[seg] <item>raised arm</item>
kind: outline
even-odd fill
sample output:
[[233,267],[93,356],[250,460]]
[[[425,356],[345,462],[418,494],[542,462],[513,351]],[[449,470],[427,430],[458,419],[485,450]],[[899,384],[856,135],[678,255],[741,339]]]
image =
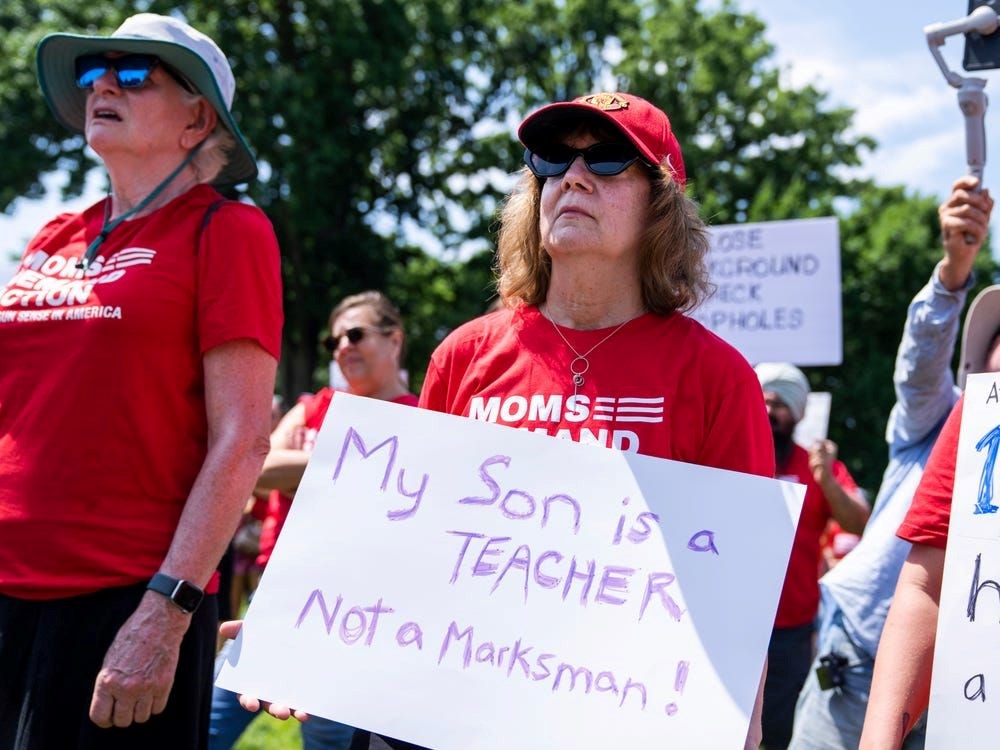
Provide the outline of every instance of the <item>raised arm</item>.
[[[965,176],[956,181],[949,197],[939,208],[944,257],[934,270],[929,282],[914,298],[910,305],[896,361],[894,378],[897,400],[889,419],[886,438],[892,446],[905,446],[919,441],[940,423],[955,401],[954,380],[950,367],[966,294],[972,283],[972,266],[986,236],[993,203],[988,191],[973,192],[978,183],[975,177]],[[965,235],[973,236],[975,243],[966,245]]]
[[818,440],[809,450],[809,463],[814,479],[821,489],[829,505],[833,517],[847,533],[861,534],[867,522],[870,512],[869,505],[857,488],[843,464],[836,461],[838,448],[835,442],[828,440]]

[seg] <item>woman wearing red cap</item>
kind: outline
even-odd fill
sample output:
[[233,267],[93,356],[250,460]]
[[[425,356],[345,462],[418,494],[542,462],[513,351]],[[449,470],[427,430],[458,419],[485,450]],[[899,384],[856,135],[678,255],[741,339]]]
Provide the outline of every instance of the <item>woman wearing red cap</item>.
[[771,477],[774,473],[773,440],[756,375],[737,351],[683,313],[701,302],[709,285],[704,261],[709,242],[695,205],[683,194],[686,177],[681,151],[666,113],[630,93],[599,93],[543,107],[519,126],[526,167],[502,210],[498,247],[499,292],[505,308],[465,324],[449,335],[434,353],[422,391],[420,406],[617,449]]
[[[544,107],[527,118],[519,128],[527,166],[502,211],[499,239],[499,289],[505,308],[465,324],[448,336],[433,355],[421,395],[421,406],[629,451],[773,477],[773,441],[756,377],[740,353],[683,313],[701,301],[708,286],[706,265],[707,233],[694,204],[684,194],[685,173],[681,152],[665,113],[639,97],[617,93],[592,95]],[[545,399],[546,409],[519,408]]]
[[[685,172],[681,151],[666,115],[647,101],[626,93],[599,93],[545,107],[528,117],[519,128],[527,166],[502,210],[499,243],[499,289],[504,308],[461,326],[445,339],[432,356],[419,403],[423,407],[622,450],[771,477],[775,470],[773,440],[758,380],[741,354],[682,312],[692,308],[706,295],[708,238],[695,206],[684,194]],[[760,734],[759,704],[746,742],[756,749]],[[287,718],[292,712],[287,706],[271,706],[273,714]],[[245,699],[245,704],[256,709],[257,700]]]

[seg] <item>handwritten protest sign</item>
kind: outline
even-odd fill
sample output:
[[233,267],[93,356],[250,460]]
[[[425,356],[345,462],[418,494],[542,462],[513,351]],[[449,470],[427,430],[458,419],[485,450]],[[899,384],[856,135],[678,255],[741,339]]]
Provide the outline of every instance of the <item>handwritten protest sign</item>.
[[996,489],[997,458],[1000,447],[1000,377],[994,374],[969,375],[966,384],[935,649],[926,745],[930,748],[995,748],[1000,734],[1000,716],[996,702],[1000,697],[1000,582],[1000,499]]
[[834,365],[842,362],[840,264],[838,224],[835,218],[813,219],[715,226],[710,228],[712,245],[708,260],[710,279],[716,287],[715,294],[691,315],[737,348],[750,362],[783,361],[801,365]]
[[799,485],[605,449],[456,417],[338,394],[333,401],[287,521],[218,685],[440,750],[458,749],[662,747],[741,748],[746,733],[804,490]]

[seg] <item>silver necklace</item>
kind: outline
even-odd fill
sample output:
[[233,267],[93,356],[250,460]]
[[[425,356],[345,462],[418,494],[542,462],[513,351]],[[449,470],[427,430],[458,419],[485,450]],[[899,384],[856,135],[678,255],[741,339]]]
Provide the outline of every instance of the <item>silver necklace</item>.
[[569,365],[569,369],[574,387],[574,396],[577,395],[577,391],[585,382],[584,375],[589,371],[590,365],[588,358],[597,348],[608,340],[633,319],[625,320],[606,336],[582,354],[576,350],[549,316],[540,310],[542,314],[550,323],[558,335],[575,356]]

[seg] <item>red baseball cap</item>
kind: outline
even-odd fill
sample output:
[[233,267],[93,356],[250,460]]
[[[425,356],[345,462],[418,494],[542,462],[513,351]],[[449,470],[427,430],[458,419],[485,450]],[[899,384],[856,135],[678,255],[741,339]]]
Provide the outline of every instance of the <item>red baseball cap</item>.
[[518,128],[518,138],[529,150],[549,142],[553,130],[581,120],[581,116],[592,115],[610,124],[623,133],[645,159],[653,165],[668,164],[675,182],[683,189],[686,181],[686,173],[680,146],[673,133],[669,119],[663,111],[640,97],[625,92],[589,94],[567,102],[558,102],[545,106],[529,115]]

